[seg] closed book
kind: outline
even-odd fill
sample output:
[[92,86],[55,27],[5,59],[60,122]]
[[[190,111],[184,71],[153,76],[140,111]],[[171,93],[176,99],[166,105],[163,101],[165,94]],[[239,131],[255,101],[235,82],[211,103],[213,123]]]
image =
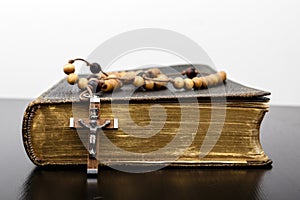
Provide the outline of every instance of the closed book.
[[[120,89],[111,93],[101,93],[101,105],[99,115],[101,119],[110,119],[115,120],[115,128],[102,129],[98,131],[97,143],[97,159],[100,164],[109,166],[120,165],[155,165],[188,166],[269,166],[272,162],[263,151],[260,141],[260,126],[269,106],[268,92],[244,86],[227,79],[225,84],[210,87],[206,89],[192,90],[175,90],[171,84],[166,89],[149,91],[135,88],[132,84],[125,85]],[[83,165],[87,163],[87,148],[89,130],[79,127],[77,119],[89,119],[89,102],[79,100],[81,91],[75,86],[68,85],[67,81],[63,79],[28,105],[23,118],[22,134],[25,149],[31,161],[38,166],[77,165]],[[173,74],[191,66],[189,65],[175,65],[160,68],[164,74]],[[214,70],[204,65],[192,65],[205,74],[214,74]]]

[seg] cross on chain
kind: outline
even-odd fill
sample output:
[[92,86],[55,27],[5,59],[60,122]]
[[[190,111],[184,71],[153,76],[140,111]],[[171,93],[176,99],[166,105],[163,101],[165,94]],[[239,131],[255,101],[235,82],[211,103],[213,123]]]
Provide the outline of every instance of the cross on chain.
[[90,97],[89,114],[88,124],[86,121],[88,120],[70,118],[70,127],[78,129],[82,128],[89,129],[88,144],[88,150],[89,154],[87,160],[87,174],[89,175],[93,175],[98,174],[97,148],[97,131],[100,129],[118,129],[118,120],[117,118],[111,119],[101,119],[100,116],[100,99],[98,96],[94,95]]

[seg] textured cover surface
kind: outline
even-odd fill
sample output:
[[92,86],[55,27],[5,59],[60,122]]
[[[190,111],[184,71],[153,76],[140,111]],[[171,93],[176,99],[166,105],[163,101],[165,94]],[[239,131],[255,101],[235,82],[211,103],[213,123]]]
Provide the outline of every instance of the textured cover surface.
[[[164,90],[140,92],[136,92],[131,95],[131,91],[135,88],[131,85],[125,85],[120,91],[114,92],[113,97],[114,100],[136,100],[140,101],[155,100],[168,100],[176,98],[204,98],[225,97],[229,99],[246,98],[253,98],[262,97],[270,94],[269,92],[256,89],[244,86],[233,81],[227,80],[226,85],[217,86],[202,90],[190,91],[177,91],[173,93],[169,90]],[[61,80],[61,81],[46,92],[36,99],[35,103],[53,103],[72,102],[79,101],[79,96],[80,90],[76,87],[71,86],[67,83],[66,79]],[[176,71],[181,72],[192,65],[177,65],[160,69],[164,74],[170,74]],[[209,67],[202,65],[198,65],[194,65],[199,71],[210,74],[216,72]],[[111,101],[112,97],[111,93],[104,93],[101,98],[102,102]]]

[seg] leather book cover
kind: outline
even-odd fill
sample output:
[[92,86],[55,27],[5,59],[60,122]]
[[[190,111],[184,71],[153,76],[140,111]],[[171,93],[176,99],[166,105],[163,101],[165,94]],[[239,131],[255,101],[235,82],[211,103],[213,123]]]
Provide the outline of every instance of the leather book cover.
[[[194,134],[193,138],[186,150],[181,152],[176,150],[162,152],[158,158],[152,155],[148,158],[139,159],[128,157],[126,153],[114,151],[108,144],[99,144],[99,153],[103,164],[109,165],[136,164],[151,164],[160,163],[164,161],[169,162],[174,166],[263,166],[271,164],[271,160],[263,152],[259,139],[259,129],[263,118],[268,109],[268,92],[244,86],[230,80],[226,80],[226,84],[205,89],[175,92],[168,89],[153,91],[134,91],[133,85],[125,85],[119,90],[112,93],[102,93],[101,98],[101,115],[105,118],[114,118],[113,105],[120,113],[118,130],[104,130],[103,134],[119,148],[127,152],[147,154],[165,146],[174,140],[176,132],[182,122],[178,113],[182,113],[182,109],[196,108],[201,114],[198,121],[194,121],[200,126],[195,130],[189,129],[189,125],[184,129],[185,133],[180,136],[179,141],[183,141],[190,134]],[[22,134],[25,149],[32,162],[38,166],[61,165],[77,165],[86,164],[87,151],[85,147],[84,131],[79,134],[76,130],[69,128],[69,120],[75,115],[86,118],[88,114],[88,104],[80,102],[79,98],[80,90],[75,86],[71,86],[63,79],[28,105],[23,118]],[[126,122],[125,109],[129,110],[130,116],[136,124],[147,127],[150,121],[149,114],[150,107],[157,104],[162,104],[168,116],[164,119],[156,118],[154,123],[165,120],[165,124],[160,132],[150,138],[138,138],[126,134],[123,130],[135,131],[135,126]],[[216,123],[211,117],[213,108],[226,111],[224,115],[223,127],[218,136],[218,140],[207,155],[200,157],[205,142],[209,124]],[[168,74],[182,71],[192,65],[177,65],[160,68],[163,73]],[[193,65],[200,71],[207,74],[215,73],[214,70],[204,65]],[[192,122],[194,117],[192,113],[187,117],[187,123]],[[219,101],[224,106],[220,108]]]

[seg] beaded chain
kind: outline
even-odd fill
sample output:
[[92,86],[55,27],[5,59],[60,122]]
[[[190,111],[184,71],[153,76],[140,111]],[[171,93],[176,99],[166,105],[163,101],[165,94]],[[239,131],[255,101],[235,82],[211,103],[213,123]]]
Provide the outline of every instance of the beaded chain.
[[[63,69],[65,74],[67,74],[67,82],[72,85],[77,84],[78,88],[84,92],[80,96],[83,100],[83,95],[87,93],[92,94],[92,91],[99,92],[111,92],[120,88],[126,84],[132,84],[136,87],[144,88],[146,90],[157,90],[161,89],[166,88],[167,84],[169,83],[173,84],[174,88],[179,89],[191,90],[204,89],[210,86],[218,85],[226,81],[227,76],[225,72],[221,71],[213,74],[206,74],[205,76],[201,76],[199,71],[194,67],[190,67],[178,74],[180,76],[173,78],[171,78],[164,74],[157,68],[148,69],[145,71],[140,70],[136,71],[130,71],[112,72],[106,73],[102,70],[100,65],[97,63],[90,63],[86,60],[78,58],[71,60],[65,65]],[[79,78],[75,71],[74,61],[82,61],[86,63],[86,65],[90,67],[90,70],[93,74],[86,77]]]

